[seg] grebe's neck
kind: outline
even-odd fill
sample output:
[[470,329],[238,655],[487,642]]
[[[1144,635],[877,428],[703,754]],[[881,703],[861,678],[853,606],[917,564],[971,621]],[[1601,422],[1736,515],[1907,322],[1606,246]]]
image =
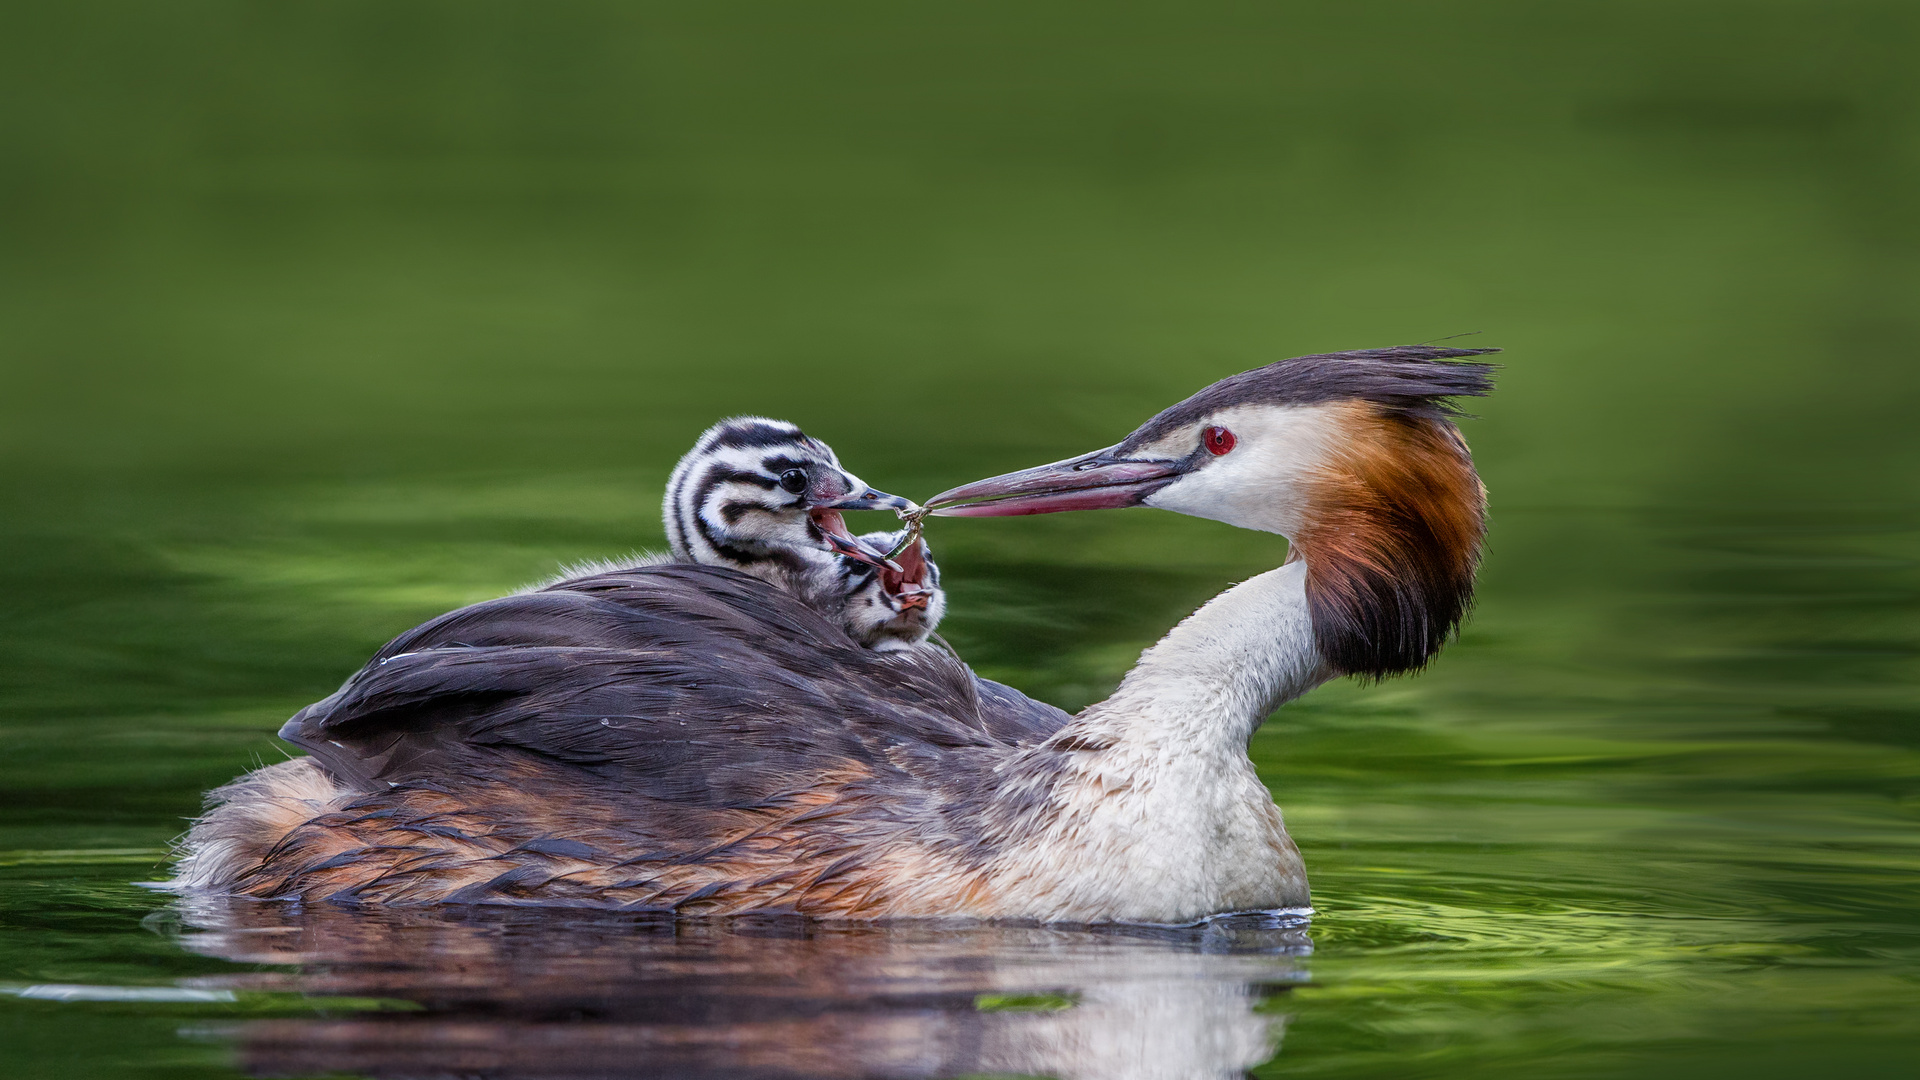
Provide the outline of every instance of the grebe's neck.
[[1218,912],[1300,906],[1309,902],[1304,868],[1275,804],[1248,757],[1247,739],[1274,707],[1337,675],[1315,650],[1304,563],[1295,560],[1226,591],[1195,612],[1146,652],[1110,698],[1088,708],[1048,740],[1004,767],[1000,796],[1010,849],[983,879],[996,898],[988,913],[1073,921],[1124,919],[1180,923]]
[[1089,709],[1081,719],[1099,724],[1104,732],[1128,741],[1143,740],[1166,750],[1185,750],[1207,756],[1224,752],[1244,757],[1247,739],[1274,709],[1339,675],[1317,652],[1306,588],[1306,563],[1298,558],[1217,595],[1145,652],[1110,699]]

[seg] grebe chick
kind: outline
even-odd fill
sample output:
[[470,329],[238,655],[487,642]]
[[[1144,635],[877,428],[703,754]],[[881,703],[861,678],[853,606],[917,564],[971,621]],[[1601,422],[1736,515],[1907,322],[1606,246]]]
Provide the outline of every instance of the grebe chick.
[[909,530],[863,534],[858,539],[873,550],[883,553],[901,549],[892,559],[894,566],[864,564],[850,559],[842,560],[843,619],[850,635],[868,647],[880,651],[905,650],[921,644],[931,635],[943,616],[946,604],[938,569],[923,537],[915,537],[902,549],[900,545],[908,539]]
[[912,509],[912,502],[873,490],[842,467],[831,447],[788,422],[749,415],[726,420],[705,431],[672,471],[663,501],[663,517],[672,555],[681,561],[732,568],[789,591],[838,623],[861,645],[883,651],[909,648],[927,639],[945,609],[944,597],[923,540],[917,539],[890,562],[886,556],[906,538],[904,532],[849,535],[841,509]]

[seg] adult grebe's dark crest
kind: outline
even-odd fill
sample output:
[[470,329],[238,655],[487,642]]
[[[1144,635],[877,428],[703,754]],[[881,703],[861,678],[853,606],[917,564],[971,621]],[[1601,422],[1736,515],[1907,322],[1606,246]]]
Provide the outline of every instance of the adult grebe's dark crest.
[[1304,905],[1309,897],[1302,862],[1245,751],[1248,736],[1275,706],[1343,673],[1379,677],[1420,668],[1437,652],[1470,601],[1485,499],[1446,399],[1489,391],[1489,366],[1448,361],[1489,351],[1412,347],[1294,358],[1222,381],[1157,416],[1112,449],[952,490],[928,504],[938,512],[984,516],[1149,504],[1291,537],[1290,561],[1217,596],[1144,653],[1113,696],[1071,717],[973,675],[938,649],[875,654],[789,594],[728,568],[672,564],[592,576],[450,613],[394,640],[334,695],[294,716],[281,733],[313,755],[254,772],[213,795],[217,805],[188,833],[176,885],[260,896],[388,902],[594,902],[716,913],[771,909],[840,917],[940,916],[1181,922],[1224,911]]
[[[910,501],[874,491],[842,468],[830,447],[785,421],[743,416],[716,425],[703,434],[677,465],[668,482],[662,511],[673,556],[684,561],[731,568],[765,580],[809,602],[867,647],[884,650],[909,648],[925,640],[939,622],[946,601],[923,539],[907,543],[906,531],[849,536],[840,509],[912,509]],[[896,560],[885,557],[904,543]]]

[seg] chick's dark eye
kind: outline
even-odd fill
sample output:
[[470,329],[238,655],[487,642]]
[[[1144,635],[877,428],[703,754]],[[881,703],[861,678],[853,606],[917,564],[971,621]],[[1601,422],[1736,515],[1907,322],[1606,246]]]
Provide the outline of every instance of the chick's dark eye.
[[1226,454],[1234,448],[1236,441],[1234,434],[1227,428],[1218,426],[1208,426],[1202,433],[1202,443],[1210,453],[1217,456]]
[[790,469],[782,473],[779,479],[780,487],[790,493],[798,494],[806,490],[809,482],[807,474],[803,469]]

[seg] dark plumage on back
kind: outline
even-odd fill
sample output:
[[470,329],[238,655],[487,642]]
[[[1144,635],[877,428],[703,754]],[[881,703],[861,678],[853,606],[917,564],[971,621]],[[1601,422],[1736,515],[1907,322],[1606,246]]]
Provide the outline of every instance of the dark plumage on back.
[[1039,744],[1069,720],[1063,712],[981,679],[941,649],[876,655],[791,594],[728,568],[666,563],[588,576],[451,612],[394,639],[336,693],[296,714],[279,733],[312,756],[254,773],[214,796],[221,805],[198,825],[183,880],[256,895],[391,901],[572,901],[697,911],[800,908],[819,914],[861,915],[880,905],[878,863],[933,859],[950,888],[967,889],[968,873],[998,852],[994,821],[1023,809],[1018,799],[991,810],[991,771],[1011,753]]
[[[332,773],[362,787],[446,775],[507,750],[575,765],[613,767],[633,794],[716,803],[765,795],[765,789],[878,753],[895,743],[966,746],[1051,733],[1066,714],[1020,696],[992,695],[984,707],[970,670],[942,650],[921,650],[906,658],[876,656],[804,603],[755,579],[723,568],[668,563],[569,580],[537,592],[489,601],[439,617],[393,640],[335,694],[298,713],[280,730],[281,737],[313,753]],[[708,751],[723,757],[703,767],[680,768]]]

